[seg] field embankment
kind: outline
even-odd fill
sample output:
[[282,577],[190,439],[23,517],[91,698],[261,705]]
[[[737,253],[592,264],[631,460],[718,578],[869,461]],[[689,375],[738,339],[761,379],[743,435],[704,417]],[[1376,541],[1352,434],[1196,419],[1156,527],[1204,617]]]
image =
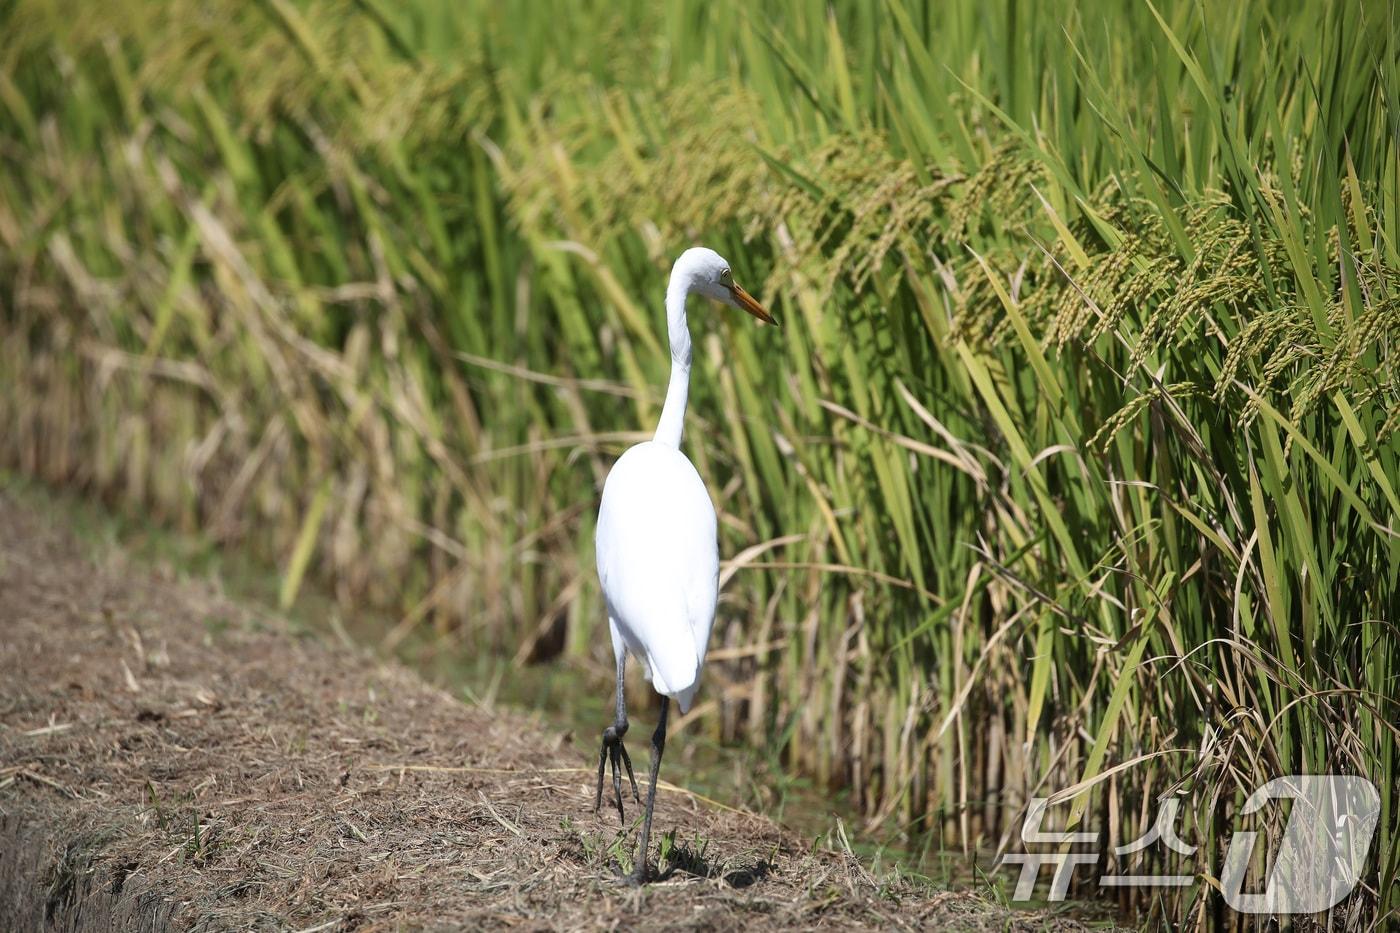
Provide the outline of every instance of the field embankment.
[[11,930],[315,929],[340,931],[431,927],[581,929],[644,925],[674,929],[909,928],[970,929],[1078,929],[1080,925],[1033,912],[1011,912],[978,897],[872,876],[848,853],[810,848],[762,817],[705,804],[668,783],[658,797],[657,826],[675,837],[662,864],[665,880],[639,893],[620,884],[613,867],[636,833],[619,833],[615,813],[592,814],[592,736],[565,736],[517,711],[465,706],[394,665],[293,633],[275,612],[222,598],[207,582],[177,581],[108,549],[98,562],[48,516],[0,492],[0,892],[0,928]]

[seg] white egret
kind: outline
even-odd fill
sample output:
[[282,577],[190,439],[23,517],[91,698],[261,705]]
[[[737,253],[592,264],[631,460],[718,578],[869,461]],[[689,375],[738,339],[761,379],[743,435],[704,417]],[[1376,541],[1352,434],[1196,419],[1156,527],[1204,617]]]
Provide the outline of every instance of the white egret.
[[594,813],[601,809],[605,766],[610,763],[620,820],[623,816],[620,764],[626,767],[634,798],[640,803],[630,758],[622,742],[628,727],[624,694],[625,658],[629,652],[641,662],[644,674],[662,698],[658,724],[652,738],[651,776],[633,883],[647,881],[647,852],[670,700],[675,699],[682,713],[687,712],[698,689],[718,596],[718,558],[715,510],[701,478],[680,447],[689,386],[692,346],[686,315],[686,299],[692,292],[743,310],[766,323],[776,323],[770,314],[734,280],[729,263],[713,250],[697,247],[686,250],[672,267],[665,302],[671,358],[670,382],[654,439],[629,448],[614,465],[605,483],[596,529],[596,562],[609,617],[610,633],[616,661],[616,708],[614,722],[603,733]]

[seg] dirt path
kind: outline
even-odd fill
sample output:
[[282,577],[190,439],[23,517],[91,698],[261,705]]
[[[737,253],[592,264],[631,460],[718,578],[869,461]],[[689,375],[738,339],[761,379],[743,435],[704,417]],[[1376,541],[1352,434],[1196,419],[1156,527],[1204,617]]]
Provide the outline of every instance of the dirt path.
[[276,614],[221,598],[210,584],[169,580],[117,553],[96,565],[52,519],[0,492],[0,929],[365,929],[435,927],[774,929],[797,928],[1072,929],[1069,921],[1006,911],[977,897],[874,879],[847,854],[810,850],[762,818],[720,810],[662,786],[656,826],[675,833],[668,880],[636,892],[614,882],[613,862],[635,837],[619,832],[616,817],[593,817],[588,768],[593,744],[546,732],[519,715],[464,706],[399,667],[292,633]]

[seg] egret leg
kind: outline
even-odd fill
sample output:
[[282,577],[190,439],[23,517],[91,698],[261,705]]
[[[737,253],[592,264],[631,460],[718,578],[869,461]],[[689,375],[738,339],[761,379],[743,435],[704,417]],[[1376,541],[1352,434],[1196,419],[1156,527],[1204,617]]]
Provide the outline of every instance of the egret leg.
[[658,725],[652,737],[651,751],[652,755],[649,789],[638,854],[634,870],[628,881],[633,884],[644,884],[649,878],[648,852],[660,763],[665,744],[666,730],[670,701],[669,697],[662,696]]
[[639,805],[640,800],[632,764],[622,741],[629,727],[626,711],[624,691],[625,652],[619,652],[617,659],[615,722],[604,730],[600,752],[595,803],[595,815],[600,811],[602,803],[605,769],[610,763],[613,785],[620,822],[625,823],[623,804],[623,791],[620,774],[621,767],[625,766],[634,798]]

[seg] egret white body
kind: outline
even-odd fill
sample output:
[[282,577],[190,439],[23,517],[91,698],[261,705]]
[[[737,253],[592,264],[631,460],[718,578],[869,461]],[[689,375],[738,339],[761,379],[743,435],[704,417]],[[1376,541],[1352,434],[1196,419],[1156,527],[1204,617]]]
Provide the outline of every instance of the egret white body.
[[627,651],[642,662],[644,675],[659,693],[676,700],[682,713],[689,711],[699,684],[718,594],[718,558],[715,510],[697,470],[678,448],[656,440],[632,446],[615,464],[605,485],[596,533],[597,566],[606,601],[615,656]]
[[718,555],[715,510],[699,473],[680,449],[688,393],[692,347],[686,314],[686,298],[694,293],[737,307],[770,324],[775,321],[732,277],[728,262],[712,250],[698,247],[685,251],[673,265],[666,296],[667,325],[672,364],[670,383],[654,439],[629,448],[613,466],[604,487],[595,536],[597,567],[608,612],[616,665],[616,716],[604,733],[600,754],[595,812],[601,807],[605,766],[610,762],[619,815],[623,813],[620,765],[626,767],[634,796],[638,796],[630,760],[622,741],[628,727],[623,686],[626,654],[640,659],[646,676],[663,699],[657,730],[653,736],[651,777],[639,855],[631,881],[646,881],[648,842],[670,699],[675,699],[683,713],[690,709],[699,686],[718,595]]

